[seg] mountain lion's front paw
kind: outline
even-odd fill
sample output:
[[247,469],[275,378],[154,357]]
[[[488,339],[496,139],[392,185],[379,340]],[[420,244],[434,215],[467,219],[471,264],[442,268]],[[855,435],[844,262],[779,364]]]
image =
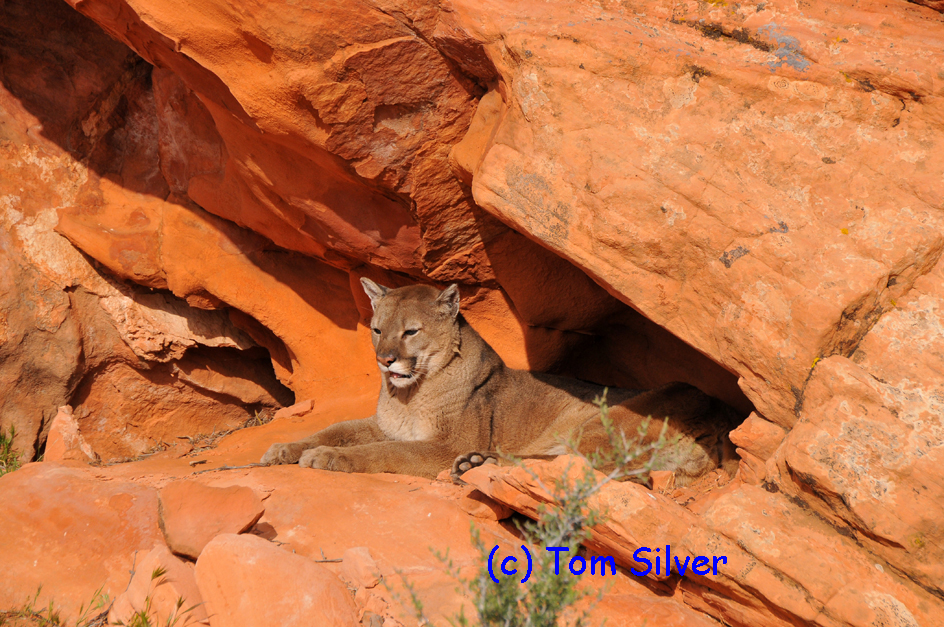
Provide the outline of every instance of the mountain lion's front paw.
[[498,459],[494,454],[488,453],[483,453],[473,452],[457,457],[454,461],[451,472],[451,476],[454,482],[461,483],[460,476],[465,472],[475,467],[490,464],[498,464]]
[[306,451],[300,456],[299,465],[305,467],[343,472],[355,472],[354,465],[347,455],[341,449],[334,447],[321,446]]
[[266,465],[285,464],[295,463],[301,455],[304,449],[296,443],[276,443],[271,446],[261,459],[261,463]]

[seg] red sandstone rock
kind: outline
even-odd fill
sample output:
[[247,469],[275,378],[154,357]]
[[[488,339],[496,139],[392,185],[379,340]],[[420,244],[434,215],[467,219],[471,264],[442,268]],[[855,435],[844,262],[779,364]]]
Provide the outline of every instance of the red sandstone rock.
[[817,512],[855,535],[857,540],[895,567],[908,572],[910,577],[934,588],[943,576],[940,527],[944,498],[939,477],[941,443],[939,398],[942,393],[939,374],[944,372],[944,325],[939,314],[944,287],[944,269],[939,261],[901,301],[893,301],[847,359],[836,355],[817,362],[804,392],[802,419],[766,466],[783,490],[795,497],[812,491],[818,498],[805,500]]
[[749,484],[753,485],[757,485],[763,482],[767,476],[767,471],[764,462],[749,452],[740,448],[736,449],[737,454],[740,458],[738,475],[740,479]]
[[[786,427],[795,424],[797,396],[815,359],[856,345],[878,312],[903,294],[935,263],[941,246],[940,216],[932,209],[942,195],[941,168],[928,151],[942,141],[936,122],[943,102],[941,83],[924,60],[930,44],[934,58],[942,58],[941,16],[923,8],[886,13],[883,5],[836,2],[809,8],[777,1],[749,8],[720,8],[710,4],[561,5],[553,12],[528,2],[504,3],[454,1],[451,6],[497,67],[502,105],[472,180],[478,204],[584,269],[613,294],[742,377],[741,387],[765,418]],[[863,173],[888,161],[877,178]]]
[[160,490],[160,525],[168,545],[174,553],[195,559],[199,556],[207,543],[220,534],[240,534],[251,528],[263,514],[264,508],[259,498],[250,488],[235,486],[224,488],[210,487],[194,481],[177,481],[166,486]]
[[321,625],[328,627],[354,626],[357,622],[354,605],[347,590],[331,572],[310,559],[294,554],[258,537],[223,534],[209,543],[197,562],[196,578],[214,627],[255,627],[261,625],[282,625],[286,626]]
[[940,414],[932,408],[936,401],[921,394],[908,393],[909,379],[879,381],[868,371],[841,357],[832,357],[818,364],[808,387],[810,395],[803,421],[793,430],[774,460],[784,488],[791,493],[813,488],[820,497],[812,503],[818,511],[850,530],[883,559],[900,568],[907,568],[912,577],[932,585],[944,576],[939,538],[944,492],[940,483],[929,478],[936,476],[941,437],[928,432]]
[[[180,437],[233,429],[252,416],[245,408],[234,404],[220,403],[177,379],[169,368],[156,368],[142,372],[120,362],[107,367],[78,387],[78,397],[82,402],[76,406],[76,418],[84,436],[95,451],[105,461],[128,459],[145,453],[161,443],[169,443]],[[119,402],[114,401],[115,390],[120,390]]]
[[[482,564],[480,553],[473,547],[469,532],[474,520],[462,511],[456,501],[469,488],[409,477],[385,475],[356,475],[305,470],[292,467],[268,467],[232,472],[246,475],[238,480],[258,491],[269,491],[265,514],[254,531],[279,543],[282,548],[316,560],[342,557],[350,548],[361,547],[367,548],[385,583],[400,594],[404,594],[398,571],[404,573],[422,600],[427,614],[435,624],[446,624],[467,601],[456,589],[458,584],[447,572],[446,565],[434,555],[448,552],[453,564],[468,576]],[[654,594],[622,574],[609,582],[611,594],[624,596],[624,608],[637,603],[645,608]],[[478,519],[474,523],[487,545],[500,544],[507,554],[521,542],[495,522]],[[369,590],[388,608],[382,613],[385,619],[394,618],[406,625],[412,624],[410,611],[394,598],[387,586],[379,585]],[[699,625],[697,614],[675,603],[664,608],[665,615],[681,622],[686,618]],[[341,572],[344,562],[323,564],[334,572]],[[371,597],[361,593],[362,610]],[[595,623],[604,614],[593,614]]]
[[100,471],[45,462],[27,465],[0,478],[0,542],[4,575],[0,580],[0,608],[19,608],[42,587],[35,607],[41,607],[53,602],[55,608],[61,609],[63,618],[71,621],[77,616],[80,605],[88,607],[99,587],[111,598],[117,597],[128,585],[135,552],[146,553],[163,541],[158,525],[157,492],[152,488],[123,480],[105,481],[99,479]]
[[749,415],[747,419],[730,434],[731,441],[737,446],[742,448],[762,460],[766,460],[770,458],[780,445],[786,434],[782,428],[764,419],[755,412]]
[[680,611],[677,603],[670,599],[649,598],[644,599],[631,595],[614,595],[605,596],[594,610],[594,618],[599,617],[605,620],[605,625],[615,627],[648,627],[652,626],[667,627],[714,627],[718,624],[707,616],[690,611],[688,612]]
[[505,505],[490,498],[477,490],[473,489],[463,491],[459,498],[458,503],[459,507],[464,511],[473,517],[488,520],[498,521],[506,519],[512,515],[512,510]]
[[[369,591],[361,599],[357,593],[355,596],[355,603],[360,607],[358,614],[361,624],[371,626],[375,625],[382,626],[384,622],[383,614],[388,611],[389,604],[377,595]],[[392,621],[395,619],[389,618],[387,619]]]
[[[178,438],[235,428],[252,416],[251,409],[243,406],[238,396],[278,404],[268,389],[286,401],[264,354],[248,357],[260,348],[239,352],[233,347],[211,346],[218,340],[228,344],[227,338],[208,331],[208,325],[201,325],[199,315],[170,325],[147,324],[129,325],[126,318],[119,324],[106,310],[119,303],[134,303],[139,295],[128,290],[120,291],[107,284],[94,287],[98,294],[83,288],[75,291],[72,296],[75,315],[83,331],[84,367],[94,374],[78,385],[75,414],[85,437],[97,454],[107,461],[136,456],[173,442]],[[143,338],[162,338],[153,344],[154,351],[138,355],[119,330],[122,325],[137,339],[129,343],[144,347]],[[162,295],[161,301],[166,307],[187,308],[183,301]],[[172,333],[174,327],[189,326],[194,330],[178,336]],[[202,312],[204,322],[210,322],[222,312]],[[252,342],[229,324],[229,330],[246,342]],[[202,337],[211,347],[198,347],[194,337]],[[164,350],[177,356],[162,364]],[[161,310],[151,309],[150,319],[156,320]],[[153,365],[140,361],[144,355],[150,355]],[[123,392],[117,399],[113,394],[115,388]],[[221,380],[221,373],[233,373],[230,377]]]
[[52,422],[50,428],[43,460],[49,462],[53,462],[66,460],[93,461],[97,458],[93,451],[79,431],[78,424],[74,417],[72,408],[67,405],[61,407]]
[[[472,546],[468,531],[473,520],[458,507],[457,500],[469,488],[408,477],[353,475],[303,470],[296,467],[266,467],[214,472],[199,477],[211,487],[224,488],[236,485],[250,485],[256,492],[268,494],[266,512],[253,531],[276,542],[268,545],[282,556],[294,554],[314,560],[339,557],[352,547],[367,547],[381,576],[395,589],[400,590],[398,571],[404,572],[419,593],[427,610],[438,625],[454,615],[465,601],[454,580],[429,548],[448,553],[465,574],[480,566],[481,555]],[[148,460],[96,469],[74,470],[71,484],[63,486],[38,481],[38,488],[52,493],[61,488],[76,493],[94,493],[128,484],[128,477],[140,484],[161,484],[192,472],[185,460],[158,460],[156,455]],[[625,615],[661,616],[667,624],[705,624],[703,618],[676,599],[666,599],[654,606],[655,594],[622,574],[609,581],[604,605],[592,615],[594,622],[605,616],[609,621],[629,619]],[[410,624],[408,611],[380,584],[357,596],[358,609],[380,615],[382,624]],[[88,596],[98,583],[84,580],[85,569],[63,571],[61,578],[48,579],[43,591],[56,600],[71,586],[80,585]],[[475,522],[487,543],[498,542],[509,552],[519,541],[494,522],[479,520]],[[31,520],[31,511],[22,511],[23,524],[36,531],[30,542],[54,546],[62,532]],[[113,529],[87,517],[79,521],[84,542],[106,542]],[[221,443],[219,453],[236,456],[249,429],[235,433]],[[113,598],[126,589],[134,549],[128,548],[127,560],[121,562],[123,578],[119,586],[105,589]],[[126,518],[130,527],[143,523],[156,530],[156,513],[147,519]],[[227,604],[239,604],[243,588],[238,586],[240,593],[220,592]],[[16,498],[17,492],[5,492],[7,477],[0,479],[0,498]],[[245,574],[253,569],[242,566],[220,570]],[[326,563],[321,566],[337,574],[343,564]],[[277,426],[272,423],[254,429],[260,432]],[[160,534],[150,537],[151,546],[160,542]],[[210,597],[199,580],[204,601]],[[77,509],[85,511],[95,506],[87,503]],[[255,602],[263,608],[271,597]],[[144,546],[138,553],[138,563],[147,550]],[[150,507],[155,508],[152,489],[146,488],[152,499]],[[253,583],[249,588],[268,591]],[[40,510],[35,515],[44,516],[48,513]]]
[[670,471],[651,471],[650,475],[652,486],[652,490],[655,492],[664,493],[669,492],[675,488],[675,480],[674,472]]
[[[313,559],[340,558],[350,549],[361,547],[368,551],[384,581],[398,594],[404,593],[398,571],[405,573],[421,598],[428,614],[437,624],[458,613],[465,600],[455,592],[457,582],[446,574],[446,567],[434,554],[447,552],[458,568],[470,568],[478,563],[479,555],[472,545],[469,534],[472,519],[457,506],[456,498],[461,489],[450,484],[440,484],[443,494],[427,480],[393,475],[351,475],[280,466],[253,469],[251,486],[258,490],[272,490],[266,502],[266,512],[256,528],[270,529],[268,537],[281,544],[283,548]],[[513,546],[514,538],[493,523],[476,520],[486,542],[500,542]],[[371,589],[389,604],[393,616],[402,619],[411,613],[393,598],[389,588],[379,585]],[[339,574],[344,562],[323,564]]]
[[345,551],[343,555],[339,575],[341,579],[357,588],[373,588],[379,583],[381,578],[375,561],[366,547],[355,547]]
[[118,294],[110,294],[100,299],[100,306],[113,321],[121,339],[139,358],[151,361],[166,362],[183,358],[187,350],[200,346],[233,348],[243,351],[250,349],[255,345],[246,333],[235,327],[226,315],[219,312],[193,308],[184,301],[161,293],[136,293],[124,287]]
[[[239,432],[213,462],[255,461],[269,443],[351,416],[324,410],[378,384],[357,279],[462,281],[465,315],[512,365],[555,370],[624,387],[684,379],[754,415],[732,436],[741,449],[743,486],[672,494],[692,501],[684,508],[628,485],[612,492],[618,522],[604,541],[623,556],[641,541],[677,544],[689,552],[733,546],[738,572],[673,585],[678,600],[732,624],[940,624],[942,76],[935,74],[944,57],[939,3],[338,3],[299,20],[301,8],[246,10],[211,0],[199,16],[158,0],[73,2],[159,67],[153,70],[59,2],[8,0],[0,5],[0,427],[16,424],[18,449],[30,458],[58,407],[70,402],[92,444],[109,455],[135,454],[189,429],[238,424],[233,402],[207,403],[210,391],[234,399],[278,398],[256,377],[246,384],[207,365],[213,360],[183,361],[200,347],[245,348],[239,329],[270,353],[276,376],[301,397],[318,399],[318,415]],[[476,557],[454,531],[464,521],[461,496],[415,495],[386,480],[331,476],[316,487],[292,479],[292,468],[247,473],[274,498],[269,531],[318,559],[323,540],[332,556],[366,544],[382,569],[406,563],[444,616],[457,606],[435,564],[414,557],[435,536],[438,548],[457,545],[467,565]],[[183,299],[119,286],[52,230],[57,226],[106,273]],[[71,604],[79,572],[64,572],[59,586]],[[161,467],[164,459],[112,470],[110,477]],[[59,538],[23,513],[16,527]],[[692,609],[672,607],[659,623],[691,619]],[[14,574],[24,571],[33,554],[13,552]],[[518,485],[501,497],[529,511]],[[415,522],[413,507],[440,521],[427,527]],[[190,333],[201,319],[226,332]],[[91,523],[91,535],[109,534],[115,525]],[[611,603],[625,614],[646,604]]]
[[[944,607],[929,598],[927,591],[906,585],[860,552],[857,543],[834,532],[834,528],[783,498],[755,487],[737,486],[714,497],[700,518],[662,495],[654,495],[641,485],[626,483],[608,485],[592,499],[591,506],[607,512],[607,518],[593,530],[591,545],[604,554],[612,555],[623,567],[645,569],[633,556],[639,547],[650,547],[650,561],[654,564],[655,548],[671,544],[673,554],[681,560],[696,556],[725,556],[726,562],[718,562],[717,575],[698,576],[690,573],[681,579],[668,580],[665,572],[651,572],[646,576],[666,582],[695,607],[733,625],[793,625],[804,622],[820,625],[869,625],[899,616],[909,624],[936,624],[944,618]],[[517,510],[534,517],[539,503],[553,503],[553,499],[525,469],[482,466],[465,473],[464,480]],[[530,468],[546,485],[571,462],[564,456],[553,462],[529,462]],[[771,603],[786,613],[775,617],[767,611]]]
[[772,457],[786,435],[784,429],[760,417],[756,412],[752,412],[744,422],[730,434],[731,440],[738,448],[736,450],[741,459],[739,465],[741,478],[748,484],[757,485],[764,481],[767,475],[765,461]]
[[[113,445],[89,435],[89,443],[107,459],[135,455],[153,447],[166,434],[149,428],[160,423],[175,436],[238,426],[229,403],[202,393],[199,411],[164,412],[162,416],[149,416],[148,403],[177,400],[186,407],[190,391],[162,382],[135,399],[130,388],[121,403],[112,398],[96,408],[95,391],[117,383],[113,369],[129,366],[147,371],[151,361],[180,360],[185,351],[199,346],[249,348],[254,343],[233,325],[227,312],[198,311],[172,296],[128,287],[103,274],[56,231],[56,208],[113,203],[126,220],[109,235],[127,245],[119,254],[122,274],[148,287],[167,288],[157,260],[145,254],[153,245],[140,226],[148,221],[148,208],[167,195],[167,186],[157,169],[156,135],[158,127],[151,95],[148,67],[126,48],[110,39],[94,24],[56,1],[24,2],[16,0],[0,8],[3,29],[0,75],[0,179],[5,183],[0,191],[0,267],[0,299],[5,303],[0,346],[0,381],[6,391],[0,399],[0,428],[17,427],[16,447],[28,461],[45,440],[57,407],[72,403],[80,420],[92,409],[107,408],[94,424],[107,432],[125,432],[130,422],[135,435]],[[232,393],[234,387],[191,375],[191,383]],[[97,183],[107,181],[104,193]]]
[[288,407],[284,407],[275,412],[273,419],[290,418],[296,416],[300,416],[309,413],[314,407],[313,400],[307,400],[296,403]]
[[[359,314],[355,308],[347,274],[311,259],[285,253],[267,251],[264,239],[217,218],[188,203],[150,202],[147,206],[148,220],[134,223],[136,232],[153,236],[146,241],[160,242],[160,248],[149,248],[146,253],[164,262],[159,271],[171,289],[181,298],[209,295],[255,318],[245,322],[239,315],[230,318],[272,354],[274,369],[282,383],[301,396],[314,397],[330,390],[335,393],[366,385],[378,377],[365,330],[358,327]],[[64,211],[58,229],[122,276],[121,247],[112,255],[109,241],[111,230],[126,220],[127,211],[123,210],[122,192],[103,179],[99,185],[117,196],[110,204],[94,208]],[[343,383],[322,374],[329,371],[341,372]],[[269,302],[279,302],[279,307],[270,307]]]
[[199,390],[233,399],[235,404],[259,408],[272,408],[291,403],[294,399],[292,393],[277,380],[272,367],[269,354],[263,350],[257,348],[251,351],[238,351],[230,349],[190,351],[186,357],[174,363],[171,369],[178,379]]
[[[0,239],[0,390],[0,431],[7,435],[11,427],[16,430],[15,446],[27,462],[33,458],[37,441],[42,440],[58,408],[69,403],[80,367],[82,350],[81,331],[72,315],[69,297],[59,279],[72,282],[73,258],[57,259],[61,242],[50,242],[49,232],[55,221],[53,207],[71,200],[81,174],[71,169],[69,159],[43,152],[35,145],[21,143],[26,136],[26,121],[16,125],[15,113],[24,113],[13,95],[0,85],[0,125],[14,136],[12,141],[0,139]],[[59,187],[51,188],[48,182],[52,177],[61,182]],[[6,44],[0,54],[6,55]],[[77,251],[72,254],[82,260]]]
[[108,614],[109,624],[121,623],[130,625],[135,614],[143,614],[155,625],[173,624],[185,627],[202,623],[207,620],[207,612],[197,587],[193,566],[174,556],[166,546],[160,545],[145,555],[142,551],[136,555],[133,575],[126,591],[116,598]]

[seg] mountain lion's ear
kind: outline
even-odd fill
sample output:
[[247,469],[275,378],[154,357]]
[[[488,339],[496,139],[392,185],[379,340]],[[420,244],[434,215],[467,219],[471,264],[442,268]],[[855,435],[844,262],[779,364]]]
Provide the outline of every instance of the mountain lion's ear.
[[444,311],[448,313],[454,319],[459,313],[460,298],[457,284],[452,284],[442,291],[437,298],[437,302]]
[[363,276],[360,281],[366,293],[369,297],[373,308],[376,310],[377,302],[387,294],[390,288],[378,284]]

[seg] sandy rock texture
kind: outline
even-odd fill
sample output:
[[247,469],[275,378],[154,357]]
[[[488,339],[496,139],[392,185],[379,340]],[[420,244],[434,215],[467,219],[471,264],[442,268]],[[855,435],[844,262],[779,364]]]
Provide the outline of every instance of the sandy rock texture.
[[[473,518],[507,541],[501,521],[512,510],[531,516],[551,498],[519,471],[497,468],[472,472],[478,491],[400,479],[301,473],[295,468],[217,470],[256,461],[270,443],[299,437],[338,420],[369,415],[378,378],[369,339],[370,304],[358,285],[362,275],[387,285],[459,282],[465,316],[511,365],[566,374],[610,385],[644,388],[682,379],[733,405],[745,418],[731,436],[741,457],[738,478],[724,488],[680,492],[663,476],[654,490],[616,485],[598,496],[613,516],[595,532],[594,545],[628,567],[636,547],[672,545],[682,556],[724,551],[731,559],[718,576],[623,578],[599,607],[624,625],[643,616],[661,624],[900,626],[944,624],[944,320],[944,14],[939,0],[806,2],[378,0],[246,4],[217,0],[5,0],[0,15],[0,429],[14,428],[21,459],[49,458],[0,479],[0,515],[0,534],[19,541],[0,561],[15,578],[0,581],[0,609],[42,588],[71,612],[103,582],[124,617],[151,582],[125,579],[138,554],[174,567],[228,625],[246,616],[235,591],[259,586],[255,574],[226,566],[253,554],[275,573],[303,571],[336,624],[404,618],[371,580],[405,569],[438,617],[447,616],[461,604],[425,549],[452,547],[468,566],[475,558],[463,530]],[[182,478],[212,489],[251,490],[266,512],[246,531],[207,523],[182,570],[164,551],[157,495]],[[199,460],[180,457],[196,435],[231,431],[262,412],[289,407],[267,426],[238,430]],[[155,454],[122,466],[87,466]],[[561,471],[554,462],[535,466],[539,475]],[[346,572],[323,558],[350,557]],[[185,514],[205,520],[191,496]]]
[[[197,471],[183,459],[150,459],[98,468],[74,462],[37,462],[0,478],[0,493],[23,506],[0,509],[0,539],[7,548],[2,563],[12,576],[0,580],[0,609],[19,607],[45,581],[38,604],[52,603],[71,622],[101,586],[110,620],[122,620],[145,609],[154,620],[179,615],[181,624],[243,625],[278,624],[354,625],[359,624],[416,625],[404,598],[403,576],[421,596],[428,616],[442,625],[469,601],[436,553],[446,553],[464,576],[470,576],[481,563],[469,533],[474,523],[487,545],[498,544],[506,555],[519,545],[513,526],[470,516],[460,502],[474,492],[473,487],[396,475],[354,475],[289,467],[221,469],[220,461],[238,462],[246,432],[253,435],[250,454],[257,459],[267,442],[288,426],[277,421],[227,436],[216,449],[217,457]],[[709,627],[714,622],[675,599],[667,598],[621,572],[593,585],[608,588],[593,616],[595,623],[641,626],[644,621]],[[261,495],[264,512],[243,534],[232,533],[218,524],[221,514],[193,495],[225,493]],[[191,557],[175,555],[161,522],[169,495],[186,509],[190,533],[212,537]],[[337,407],[333,416],[308,416],[294,428],[309,429],[325,418],[334,418],[351,407]],[[42,494],[66,494],[58,499],[42,499]],[[491,500],[475,490],[479,502]]]
[[0,532],[4,549],[2,563],[6,574],[0,583],[0,608],[11,609],[20,606],[42,587],[39,606],[53,600],[74,618],[80,606],[93,602],[96,589],[101,586],[114,597],[127,586],[137,551],[143,556],[163,540],[158,524],[157,491],[152,487],[128,481],[95,481],[95,473],[84,467],[47,462],[31,464],[0,478],[0,487],[7,505],[0,510]]

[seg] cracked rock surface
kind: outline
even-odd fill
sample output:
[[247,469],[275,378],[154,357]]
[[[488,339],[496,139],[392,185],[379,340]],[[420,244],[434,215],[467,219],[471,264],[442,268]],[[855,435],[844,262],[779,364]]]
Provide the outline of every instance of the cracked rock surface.
[[[496,518],[549,501],[514,468],[480,467],[467,475],[477,493],[427,482],[343,476],[283,467],[197,475],[186,460],[198,436],[226,432],[299,401],[269,425],[235,431],[206,456],[208,469],[255,462],[271,442],[288,441],[342,419],[369,416],[379,380],[369,339],[370,305],[358,282],[460,284],[463,313],[510,365],[636,389],[684,380],[740,410],[746,421],[731,435],[742,460],[736,480],[691,491],[619,485],[599,494],[614,514],[595,536],[594,547],[626,561],[638,545],[668,543],[690,552],[729,551],[730,568],[711,578],[623,578],[600,606],[607,617],[672,624],[868,626],[944,624],[944,158],[944,7],[938,0],[727,3],[653,1],[344,0],[250,4],[216,0],[5,0],[0,12],[0,429],[16,428],[15,449],[29,462],[52,440],[53,459],[0,478],[0,516],[6,578],[0,580],[0,610],[42,589],[71,612],[103,583],[114,598],[123,591],[136,554],[185,574],[186,588],[238,623],[237,591],[255,579],[226,565],[241,555],[257,555],[274,574],[295,568],[254,539],[222,534],[200,568],[166,554],[157,521],[157,489],[185,476],[215,488],[245,487],[264,495],[265,514],[247,533],[296,550],[308,580],[321,582],[337,623],[403,619],[376,586],[354,589],[352,606],[322,550],[369,552],[381,574],[408,567],[440,616],[458,607],[441,571],[416,552],[449,544],[472,563],[465,522],[475,516],[503,541],[510,539]],[[139,579],[122,598],[121,617],[132,613],[149,583]],[[117,461],[151,456],[129,464],[90,469],[83,460]]]

